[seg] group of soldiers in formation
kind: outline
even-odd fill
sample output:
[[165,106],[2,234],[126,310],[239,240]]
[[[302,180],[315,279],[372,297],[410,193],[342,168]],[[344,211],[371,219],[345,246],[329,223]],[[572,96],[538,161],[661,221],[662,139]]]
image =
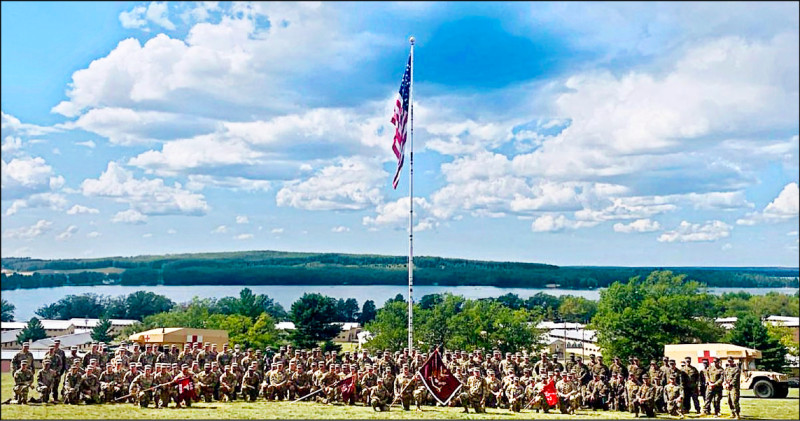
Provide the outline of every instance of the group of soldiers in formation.
[[[41,398],[35,401],[71,404],[129,402],[146,408],[151,402],[157,407],[167,407],[173,400],[177,407],[190,406],[193,401],[274,400],[312,399],[321,403],[371,406],[375,411],[387,411],[396,402],[409,411],[413,402],[417,408],[437,403],[417,372],[427,362],[428,354],[413,350],[351,353],[321,352],[320,348],[297,350],[289,346],[264,352],[225,344],[220,352],[215,344],[187,343],[181,352],[177,346],[135,345],[131,347],[124,344],[111,353],[105,344],[92,344],[91,351],[80,357],[73,346],[67,356],[56,339],[43,361],[43,368],[34,376],[32,355],[26,343],[13,359],[15,400],[25,404],[35,376]],[[574,414],[577,409],[629,411],[637,417],[641,414],[651,417],[660,412],[683,417],[693,403],[696,411],[701,412],[699,396],[705,397],[702,414],[719,416],[723,389],[727,390],[732,418],[739,418],[739,396],[740,368],[731,357],[722,368],[720,359],[703,361],[703,369],[694,368],[689,357],[677,367],[676,360],[650,361],[649,367],[641,365],[637,357],[630,358],[626,367],[616,356],[611,365],[605,365],[602,356],[591,355],[588,362],[572,355],[563,363],[543,352],[534,363],[530,354],[506,352],[504,359],[499,349],[491,353],[447,351],[442,354],[444,364],[463,385],[447,404],[485,413],[485,408],[503,408],[516,412],[526,409],[548,412],[556,407],[563,413]],[[557,404],[549,405],[547,397],[551,381],[557,394]],[[344,393],[339,385],[352,377],[351,393]],[[432,378],[432,387],[437,387],[437,380]]]

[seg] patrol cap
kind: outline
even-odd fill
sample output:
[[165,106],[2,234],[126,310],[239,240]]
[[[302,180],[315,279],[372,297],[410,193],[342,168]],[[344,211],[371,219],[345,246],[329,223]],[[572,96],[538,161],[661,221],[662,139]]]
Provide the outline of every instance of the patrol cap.
[[172,364],[171,366],[175,368],[178,368],[179,367],[178,363],[172,363]]
[[56,343],[60,344],[61,342],[61,340],[60,339],[56,339],[55,338],[54,343]]
[[30,346],[30,342],[28,341],[24,342],[23,342],[22,346],[24,347],[28,347]]
[[237,344],[233,347],[238,350],[239,348],[240,350],[240,345],[238,344]]
[[[44,359],[43,362],[43,364],[50,364],[51,362],[51,360],[49,359]],[[26,364],[27,364],[27,361],[22,361]]]
[[377,380],[377,382],[383,383],[384,381],[385,380],[381,377],[380,376]]
[[650,363],[650,365],[655,365],[657,364],[655,360],[651,360]]
[[145,370],[151,370],[152,368],[153,367],[149,364],[145,365]]
[[649,375],[647,374],[643,374],[642,377],[642,379],[649,379]]
[[491,369],[487,371],[488,374],[493,375],[495,374],[495,371]]
[[23,365],[28,365],[28,361],[26,360],[24,360],[20,363]]
[[211,366],[211,364],[209,363],[205,363],[204,366],[204,368],[210,368]]
[[182,364],[181,367],[181,369],[187,369],[189,368],[188,364]]

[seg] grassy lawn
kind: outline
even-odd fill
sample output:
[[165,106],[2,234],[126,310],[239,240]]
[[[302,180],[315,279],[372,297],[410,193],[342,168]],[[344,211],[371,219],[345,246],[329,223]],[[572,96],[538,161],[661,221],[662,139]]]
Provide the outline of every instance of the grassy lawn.
[[[79,405],[3,405],[0,409],[1,419],[132,419],[136,418],[151,419],[493,419],[560,419],[564,418],[619,419],[631,418],[629,413],[580,411],[576,417],[556,413],[546,414],[529,411],[513,414],[506,410],[489,409],[487,414],[462,414],[460,408],[424,407],[424,412],[407,412],[394,406],[389,413],[378,413],[369,408],[358,406],[329,406],[312,403],[297,403],[260,401],[253,403],[239,401],[232,403],[196,403],[189,409],[142,409],[129,404],[109,404],[93,406]],[[741,401],[743,419],[798,419],[800,412],[798,405],[798,389],[790,389],[790,399],[765,400],[748,397],[753,393],[744,392]],[[2,390],[0,397],[3,401],[13,396],[13,382],[9,374],[5,373],[0,378]],[[724,416],[728,415],[727,405],[723,399],[722,411]],[[32,392],[29,396],[38,396],[38,392]],[[660,416],[665,419],[675,419],[668,416]],[[693,414],[687,418],[698,418]]]

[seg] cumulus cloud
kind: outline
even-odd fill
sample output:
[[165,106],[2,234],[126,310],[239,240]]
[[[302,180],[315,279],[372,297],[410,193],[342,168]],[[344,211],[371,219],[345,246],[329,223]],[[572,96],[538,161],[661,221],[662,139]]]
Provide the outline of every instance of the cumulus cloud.
[[52,167],[41,157],[22,157],[15,158],[8,162],[2,159],[2,181],[3,199],[14,199],[23,198],[31,194],[40,193],[51,190],[56,190],[63,186],[65,181],[62,176],[56,175]]
[[227,233],[228,231],[228,227],[225,225],[220,225],[210,232],[213,234],[220,234]]
[[[65,129],[79,129],[97,134],[108,139],[110,143],[121,145],[145,145],[164,140],[168,140],[196,134],[214,131],[215,123],[208,119],[182,114],[157,111],[140,111],[128,108],[112,107],[91,109],[73,122],[68,122],[59,126]],[[92,148],[96,145],[92,141],[78,143],[82,145]]]
[[172,214],[195,215],[204,215],[209,209],[203,195],[186,190],[177,182],[172,186],[167,186],[162,179],[138,179],[129,171],[113,161],[108,164],[106,170],[96,179],[87,179],[82,182],[81,189],[83,195],[90,197],[94,196],[111,198],[118,202],[128,204],[138,213],[146,215],[161,215]]
[[[409,198],[401,198],[394,201],[380,204],[376,208],[377,216],[366,216],[362,218],[363,225],[374,228],[385,226],[391,227],[397,229],[408,229],[409,213]],[[426,199],[422,197],[414,197],[414,231],[421,231],[438,227],[439,221],[434,214],[434,210],[432,204]]]
[[546,214],[534,219],[531,225],[531,229],[535,232],[558,232],[567,229],[575,229],[592,227],[600,223],[596,221],[577,221],[569,219],[562,214],[555,215],[553,214]]
[[56,236],[56,240],[62,241],[70,238],[78,231],[78,227],[75,225],[70,225],[66,230]]
[[87,233],[86,237],[89,238],[96,238],[102,235],[100,232],[96,231],[91,231],[93,232]]
[[67,211],[67,214],[71,215],[80,214],[98,214],[99,210],[97,209],[84,206],[76,204]]
[[337,226],[331,229],[331,231],[335,233],[339,233],[348,232],[351,230],[348,227],[344,226]]
[[271,230],[272,235],[273,234],[277,234],[275,235],[281,234],[285,231],[284,230],[283,228],[275,228]]
[[86,147],[90,149],[94,149],[96,147],[96,143],[94,141],[90,140],[87,141],[79,142],[74,143],[77,145]]
[[237,215],[236,218],[236,223],[239,224],[248,224],[249,222],[249,220],[247,216],[245,215]]
[[9,216],[13,215],[26,208],[46,208],[57,211],[63,210],[67,205],[67,199],[63,194],[46,192],[47,193],[41,193],[33,194],[23,199],[14,200],[11,205],[6,211],[5,215]]
[[246,233],[244,234],[240,234],[235,236],[234,239],[239,240],[246,240],[254,238],[254,235],[252,234]]
[[51,230],[53,222],[48,220],[40,219],[34,225],[12,229],[8,229],[3,232],[3,237],[6,238],[13,239],[30,240],[40,236]]
[[745,217],[737,220],[736,223],[740,225],[754,225],[758,223],[765,222],[771,223],[797,219],[800,214],[800,199],[798,183],[793,182],[786,185],[775,199],[766,206],[763,211],[750,213]]
[[276,196],[277,206],[289,206],[309,210],[360,210],[380,203],[382,199],[381,186],[386,182],[388,175],[375,161],[357,158],[344,158],[338,164],[325,167],[315,175],[305,180],[296,180],[286,183]]
[[136,6],[129,11],[124,11],[120,13],[119,20],[124,28],[135,29],[146,29],[148,21],[153,23],[165,29],[172,30],[176,29],[175,25],[169,20],[169,14],[167,2],[152,2],[146,7],[142,5]]
[[124,223],[128,224],[135,225],[143,224],[147,222],[147,216],[133,209],[129,209],[129,210],[117,212],[111,220],[114,223]]
[[708,221],[703,224],[693,224],[686,221],[682,221],[676,230],[665,232],[658,237],[658,242],[712,242],[729,236],[732,226],[718,220]]
[[649,219],[639,219],[628,224],[617,223],[613,225],[613,231],[623,233],[642,232],[650,232],[657,231],[661,229],[661,224],[657,221],[653,221]]

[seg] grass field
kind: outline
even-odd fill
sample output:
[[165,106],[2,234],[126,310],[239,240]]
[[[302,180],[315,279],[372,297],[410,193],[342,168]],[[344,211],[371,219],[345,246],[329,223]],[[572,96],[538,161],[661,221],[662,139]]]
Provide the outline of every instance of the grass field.
[[[0,407],[1,419],[509,419],[561,419],[566,418],[589,419],[622,419],[631,418],[629,413],[580,411],[577,416],[562,415],[557,413],[546,414],[530,411],[514,414],[506,410],[489,409],[487,414],[462,414],[460,408],[424,407],[423,412],[412,411],[407,412],[395,406],[389,413],[379,413],[361,406],[329,406],[313,403],[297,403],[260,401],[253,403],[239,401],[231,403],[196,403],[189,409],[141,409],[130,404],[100,405],[18,405],[10,404]],[[800,412],[798,405],[798,389],[790,389],[790,398],[768,400],[752,398],[751,391],[744,391],[741,401],[743,419],[798,419]],[[13,397],[13,382],[9,374],[5,373],[0,377],[2,401]],[[722,412],[724,416],[730,415],[723,398]],[[663,420],[676,418],[662,415]],[[38,392],[32,392],[29,396],[38,396]],[[698,418],[693,413],[687,419]]]

